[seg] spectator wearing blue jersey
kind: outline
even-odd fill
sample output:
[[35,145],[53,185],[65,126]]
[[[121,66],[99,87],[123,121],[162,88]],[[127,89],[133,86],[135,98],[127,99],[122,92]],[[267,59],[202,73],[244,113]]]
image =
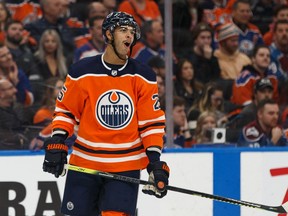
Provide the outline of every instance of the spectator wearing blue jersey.
[[239,50],[249,56],[251,55],[253,50],[255,46],[259,45],[264,44],[263,38],[261,33],[258,27],[250,22],[251,19],[253,14],[251,9],[250,2],[246,0],[237,0],[234,4],[232,8],[232,19],[234,23],[239,29]]
[[163,27],[161,22],[157,20],[150,20],[144,22],[141,28],[142,39],[133,47],[133,51],[131,56],[141,62],[146,63],[154,56],[161,56],[163,59],[165,55],[164,42],[164,34]]
[[265,78],[269,79],[273,86],[274,91],[273,92],[273,99],[278,102],[279,96],[279,89],[278,74],[277,76],[278,71],[274,69],[269,67],[271,62],[270,57],[270,51],[268,46],[261,45],[254,48],[253,53],[251,58],[252,64],[244,66],[240,74],[234,82],[231,100],[234,104],[245,106],[252,102],[253,94],[253,89],[255,84],[258,79]]
[[91,37],[91,39],[86,43],[82,46],[76,49],[74,55],[74,59],[73,61],[75,62],[83,58],[97,55],[103,53],[103,52],[105,48],[105,43],[104,39],[102,35],[102,24],[105,17],[103,16],[96,16],[89,19],[89,30]]
[[270,46],[272,63],[273,62],[276,66],[276,67],[287,80],[288,74],[288,20],[277,20],[274,26],[274,30],[273,34],[274,36],[273,42]]

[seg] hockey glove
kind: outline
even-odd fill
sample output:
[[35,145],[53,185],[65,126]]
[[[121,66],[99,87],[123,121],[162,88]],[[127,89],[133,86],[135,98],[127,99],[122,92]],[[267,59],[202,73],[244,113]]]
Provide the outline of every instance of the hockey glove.
[[60,175],[64,176],[66,173],[64,169],[64,164],[67,164],[67,162],[68,146],[64,143],[66,138],[65,136],[57,135],[55,135],[45,140],[44,145],[45,153],[45,157],[43,165],[43,171],[49,173],[54,174],[57,179]]
[[161,161],[157,161],[152,163],[150,162],[147,167],[147,170],[149,174],[149,178],[148,181],[152,184],[148,184],[143,187],[142,191],[143,193],[156,196],[157,198],[161,198],[165,196],[167,192],[166,186],[168,185],[168,181],[169,175],[170,170],[166,162]]

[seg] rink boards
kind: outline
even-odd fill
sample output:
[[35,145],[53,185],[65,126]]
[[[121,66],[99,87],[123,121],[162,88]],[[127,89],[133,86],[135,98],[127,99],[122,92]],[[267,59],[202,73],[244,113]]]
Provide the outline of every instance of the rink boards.
[[[169,165],[171,170],[170,185],[174,186],[221,196],[253,202],[261,204],[277,206],[288,200],[288,148],[268,148],[258,149],[236,148],[196,148],[194,149],[172,149],[166,150],[162,157]],[[63,193],[65,178],[56,179],[52,175],[42,172],[43,152],[33,153],[26,151],[0,151],[0,162],[1,166],[0,183],[0,211],[2,216],[30,216],[39,215],[44,216],[61,215],[58,211]],[[182,215],[205,216],[270,216],[278,214],[256,209],[241,207],[204,198],[170,191],[164,199],[158,199],[144,194],[140,191],[138,202],[138,216],[175,216]],[[148,177],[146,171],[144,169],[141,178],[147,181]]]

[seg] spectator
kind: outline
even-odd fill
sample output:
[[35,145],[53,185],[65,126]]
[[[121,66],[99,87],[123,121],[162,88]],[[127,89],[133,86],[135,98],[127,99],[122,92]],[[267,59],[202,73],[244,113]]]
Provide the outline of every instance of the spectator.
[[26,36],[24,36],[24,29],[23,24],[19,21],[12,20],[8,22],[7,21],[5,28],[5,32],[6,36],[5,40],[5,44],[9,49],[16,63],[24,72],[29,79],[29,76],[37,73],[35,62],[35,59],[33,54],[29,47],[27,45]]
[[253,94],[252,99],[252,103],[251,103],[244,107],[238,115],[230,122],[228,124],[230,129],[236,129],[240,130],[241,129],[250,122],[256,120],[257,114],[257,106],[259,102],[265,99],[272,99],[273,97],[273,90],[274,88],[272,82],[267,78],[259,78],[261,79],[257,79],[253,87],[253,91],[251,88],[251,90]]
[[20,114],[19,109],[15,107],[17,89],[14,86],[12,82],[5,78],[1,78],[0,81],[0,120],[1,118],[0,125],[0,150],[27,149],[28,138],[25,136],[23,126],[22,128],[23,123]]
[[0,4],[0,42],[3,43],[4,43],[5,37],[5,31],[4,31],[6,23],[12,19],[11,16],[10,12],[7,6],[6,7],[6,3],[1,1]]
[[156,77],[157,84],[158,88],[158,92],[159,100],[160,100],[164,99],[165,95],[165,81],[163,77],[159,74],[157,74]]
[[52,121],[53,113],[55,109],[55,105],[56,99],[60,90],[62,89],[64,83],[62,79],[58,77],[50,77],[52,78],[48,78],[45,82],[45,91],[43,95],[42,96],[42,100],[40,109],[38,109],[33,118],[33,124],[40,126],[45,126]]
[[226,100],[230,100],[232,90],[232,86],[234,81],[239,75],[243,67],[252,63],[249,57],[243,53],[239,51],[239,30],[233,23],[228,23],[221,26],[217,32],[217,39],[219,43],[219,48],[215,50],[214,55],[218,60],[220,68],[220,72],[221,82],[219,81],[223,87],[225,93],[224,97]]
[[16,95],[17,99],[17,103],[18,102],[26,106],[28,106],[32,105],[34,101],[34,97],[32,92],[31,89],[30,83],[27,77],[21,68],[19,68],[13,59],[12,55],[7,46],[3,45],[0,45],[0,77],[4,77],[10,81],[16,87],[17,91]]
[[159,56],[154,56],[152,57],[151,57],[147,63],[152,69],[156,74],[162,76],[164,79],[165,77],[165,62],[163,58]]
[[203,85],[196,80],[194,76],[194,69],[193,65],[189,60],[185,59],[180,59],[177,65],[176,74],[176,78],[174,82],[174,90],[176,95],[184,99],[185,101],[185,112],[187,113],[188,109],[192,106],[195,101],[197,101],[201,94],[202,93]]
[[217,126],[223,126],[227,121],[227,117],[225,116],[224,103],[223,95],[223,91],[222,87],[217,84],[213,82],[206,84],[203,89],[203,92],[201,96],[197,102],[188,110],[188,118],[189,130],[190,128],[192,134],[194,134],[194,130],[196,129],[197,125],[197,120],[201,113],[205,111],[210,111],[215,113],[217,120]]
[[39,44],[39,46],[35,53],[35,57],[38,73],[33,78],[33,89],[37,89],[37,93],[35,96],[35,103],[39,103],[43,94],[44,90],[43,82],[51,77],[58,77],[64,79],[67,73],[67,66],[66,59],[64,55],[61,41],[59,36],[56,30],[52,29],[47,29],[42,35]]
[[280,21],[276,21],[274,28],[274,38],[273,42],[270,47],[271,53],[271,58],[272,62],[276,64],[277,69],[280,70],[280,71],[285,78],[286,80],[288,77],[288,20],[278,20]]
[[[212,141],[212,130],[217,127],[217,118],[214,112],[208,111],[203,111],[205,112],[201,113],[197,120],[197,124],[193,138],[193,144],[204,144],[211,143]],[[188,147],[193,147],[191,146],[190,146]]]
[[266,45],[262,45],[254,48],[252,56],[252,64],[243,67],[242,71],[234,83],[233,88],[232,98],[231,99],[232,103],[244,106],[248,105],[252,102],[253,88],[257,80],[263,78],[267,78],[271,81],[274,90],[273,95],[273,99],[277,102],[279,97],[278,88],[278,79],[276,73],[278,71],[273,71],[269,68],[270,62],[270,52],[269,47],[265,46]]
[[67,73],[67,65],[65,56],[64,56],[62,44],[59,35],[56,30],[52,29],[47,29],[42,35],[40,40],[39,43],[39,47],[37,51],[35,53],[36,60],[38,68],[38,71],[43,79],[46,80],[51,77],[56,77],[65,78]]
[[213,31],[208,24],[202,23],[197,24],[192,33],[194,43],[192,49],[190,53],[187,57],[192,63],[194,67],[195,75],[196,80],[204,84],[209,83],[207,82],[218,80],[220,77],[220,70],[217,58],[213,54],[212,40],[213,36]]
[[89,32],[91,36],[91,38],[87,43],[80,47],[76,49],[74,55],[74,59],[73,61],[75,62],[85,57],[87,57],[94,56],[103,52],[105,48],[105,43],[104,39],[102,35],[102,24],[105,17],[99,16],[95,16],[89,19]]
[[73,53],[75,48],[74,39],[76,29],[70,28],[67,22],[67,17],[62,17],[62,0],[41,0],[40,4],[43,12],[42,18],[30,23],[26,24],[25,28],[35,40],[36,40],[38,44],[43,33],[46,29],[55,29],[59,33],[63,46],[63,50],[66,57],[69,63],[73,61]]
[[134,58],[144,63],[147,63],[151,57],[159,55],[163,58],[164,58],[165,54],[164,43],[164,33],[163,28],[161,22],[160,22],[156,20],[150,20],[145,22],[144,22],[142,27],[141,30],[142,37],[142,41],[136,43],[135,47],[133,47],[133,51],[131,55]]
[[38,150],[42,149],[44,139],[51,136],[52,132],[52,128],[50,123],[52,122],[52,119],[55,108],[55,103],[59,92],[62,88],[64,83],[63,80],[57,77],[52,77],[48,79],[47,79],[45,83],[45,87],[46,87],[41,103],[41,107],[38,109],[33,117],[33,123],[35,126],[39,126],[43,127],[39,133],[30,143],[29,148],[32,150]]
[[[77,30],[78,30],[76,35],[74,39],[77,49],[91,41],[93,36],[89,33],[91,33],[91,26],[89,20],[94,17],[106,17],[108,14],[108,10],[104,5],[102,2],[91,1],[90,3],[85,3],[85,18],[78,27]],[[78,6],[81,3],[77,3]],[[75,14],[74,17],[75,15],[77,16],[79,14]]]
[[250,22],[252,15],[251,7],[249,1],[247,0],[238,0],[234,3],[233,7],[232,14],[233,23],[240,29],[239,36],[239,50],[249,56],[250,56],[253,50],[254,46],[260,45],[264,43],[261,33],[258,27],[254,25]]
[[285,5],[281,4],[282,5],[277,5],[274,7],[273,14],[273,22],[270,24],[269,29],[270,27],[269,31],[264,34],[263,39],[265,44],[269,46],[272,44],[273,40],[273,32],[274,26],[276,21],[281,20],[288,20],[288,5],[284,4]]
[[105,17],[107,16],[109,12],[108,10],[102,2],[92,1],[92,2],[88,4],[87,9],[88,7],[87,16],[88,14],[87,20],[88,20],[93,17],[98,16]]
[[117,2],[119,1],[113,0],[101,0],[101,1],[106,8],[107,8],[108,12],[108,14],[114,11],[116,11],[117,7]]
[[274,101],[270,99],[265,99],[260,102],[257,107],[257,120],[253,121],[244,127],[241,133],[237,142],[238,146],[255,147],[283,146],[287,146],[288,142],[283,133],[283,129],[278,125],[279,115],[279,108],[278,104]]
[[132,15],[135,19],[139,26],[143,26],[142,25],[145,21],[152,20],[158,20],[161,24],[162,22],[162,17],[158,6],[156,2],[155,1],[143,0],[124,0],[119,4],[118,11],[120,11],[125,12]]
[[[188,126],[187,118],[185,110],[185,100],[182,98],[174,95],[173,100],[173,106],[172,115],[174,126],[174,143],[175,147],[182,148],[186,146],[191,146],[192,138]],[[165,112],[165,101],[164,99],[161,103],[162,108]],[[166,139],[166,135],[164,138],[164,143],[167,147]]]

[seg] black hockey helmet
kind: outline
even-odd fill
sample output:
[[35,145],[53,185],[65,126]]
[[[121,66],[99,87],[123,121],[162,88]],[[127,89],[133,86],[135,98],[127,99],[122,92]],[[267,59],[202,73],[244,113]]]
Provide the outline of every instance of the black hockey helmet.
[[106,41],[107,42],[108,40],[106,36],[106,31],[108,30],[113,34],[115,30],[116,27],[123,26],[128,26],[126,25],[133,27],[135,31],[134,40],[132,45],[135,45],[136,41],[140,39],[141,35],[141,33],[140,29],[138,25],[134,19],[133,16],[127,13],[123,12],[111,12],[104,20],[102,26],[102,34],[103,34]]

